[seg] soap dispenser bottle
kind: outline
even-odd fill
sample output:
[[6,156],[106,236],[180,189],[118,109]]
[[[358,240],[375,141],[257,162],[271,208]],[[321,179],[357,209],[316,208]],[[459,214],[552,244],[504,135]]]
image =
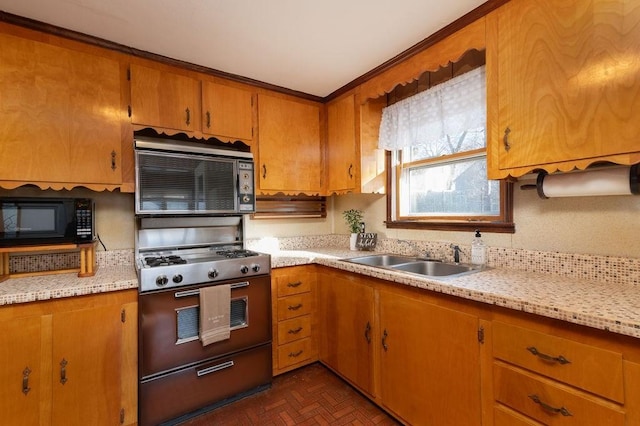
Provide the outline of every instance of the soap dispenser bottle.
[[480,231],[477,229],[475,232],[475,237],[472,242],[471,249],[471,263],[475,265],[484,266],[487,260],[487,250],[486,246],[482,240]]

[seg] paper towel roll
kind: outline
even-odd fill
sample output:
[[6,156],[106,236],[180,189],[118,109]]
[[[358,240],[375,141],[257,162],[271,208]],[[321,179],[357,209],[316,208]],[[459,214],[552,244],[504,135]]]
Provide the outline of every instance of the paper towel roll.
[[545,173],[539,173],[537,181],[537,190],[541,198],[587,196],[626,195],[638,194],[638,164],[630,167],[606,167],[580,172],[549,175]]

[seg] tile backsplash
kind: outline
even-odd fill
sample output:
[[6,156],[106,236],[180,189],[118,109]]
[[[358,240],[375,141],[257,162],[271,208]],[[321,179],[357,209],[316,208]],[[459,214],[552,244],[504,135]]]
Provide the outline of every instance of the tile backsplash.
[[[640,284],[640,258],[617,257],[505,248],[501,247],[488,247],[488,266],[493,267],[551,274],[606,283]],[[274,253],[280,250],[313,250],[313,248],[349,248],[349,236],[341,234],[313,236],[269,238],[247,240],[246,245],[249,249]],[[66,252],[64,253],[48,253],[10,256],[10,272],[15,273],[77,268],[79,264],[79,252]],[[375,252],[389,252],[408,255],[416,255],[449,261],[453,261],[453,251],[450,243],[442,242],[411,240],[379,239]],[[100,267],[135,265],[134,251],[130,249],[96,251],[96,264]],[[460,245],[460,261],[467,264],[470,260],[470,245]]]

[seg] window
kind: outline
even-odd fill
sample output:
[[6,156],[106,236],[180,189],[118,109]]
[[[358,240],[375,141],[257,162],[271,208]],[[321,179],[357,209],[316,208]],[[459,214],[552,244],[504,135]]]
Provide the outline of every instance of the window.
[[462,230],[479,227],[488,232],[515,232],[512,220],[512,185],[505,182],[488,180],[486,166],[486,80],[484,66],[480,64],[473,69],[391,105],[383,110],[379,146],[389,151],[388,164],[390,171],[387,227]]

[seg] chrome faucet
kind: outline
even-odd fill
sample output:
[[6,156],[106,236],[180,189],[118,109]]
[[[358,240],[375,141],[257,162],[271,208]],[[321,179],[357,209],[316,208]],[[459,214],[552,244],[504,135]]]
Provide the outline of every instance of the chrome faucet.
[[451,247],[453,249],[454,255],[454,263],[460,263],[460,249],[458,245],[456,245],[452,244]]

